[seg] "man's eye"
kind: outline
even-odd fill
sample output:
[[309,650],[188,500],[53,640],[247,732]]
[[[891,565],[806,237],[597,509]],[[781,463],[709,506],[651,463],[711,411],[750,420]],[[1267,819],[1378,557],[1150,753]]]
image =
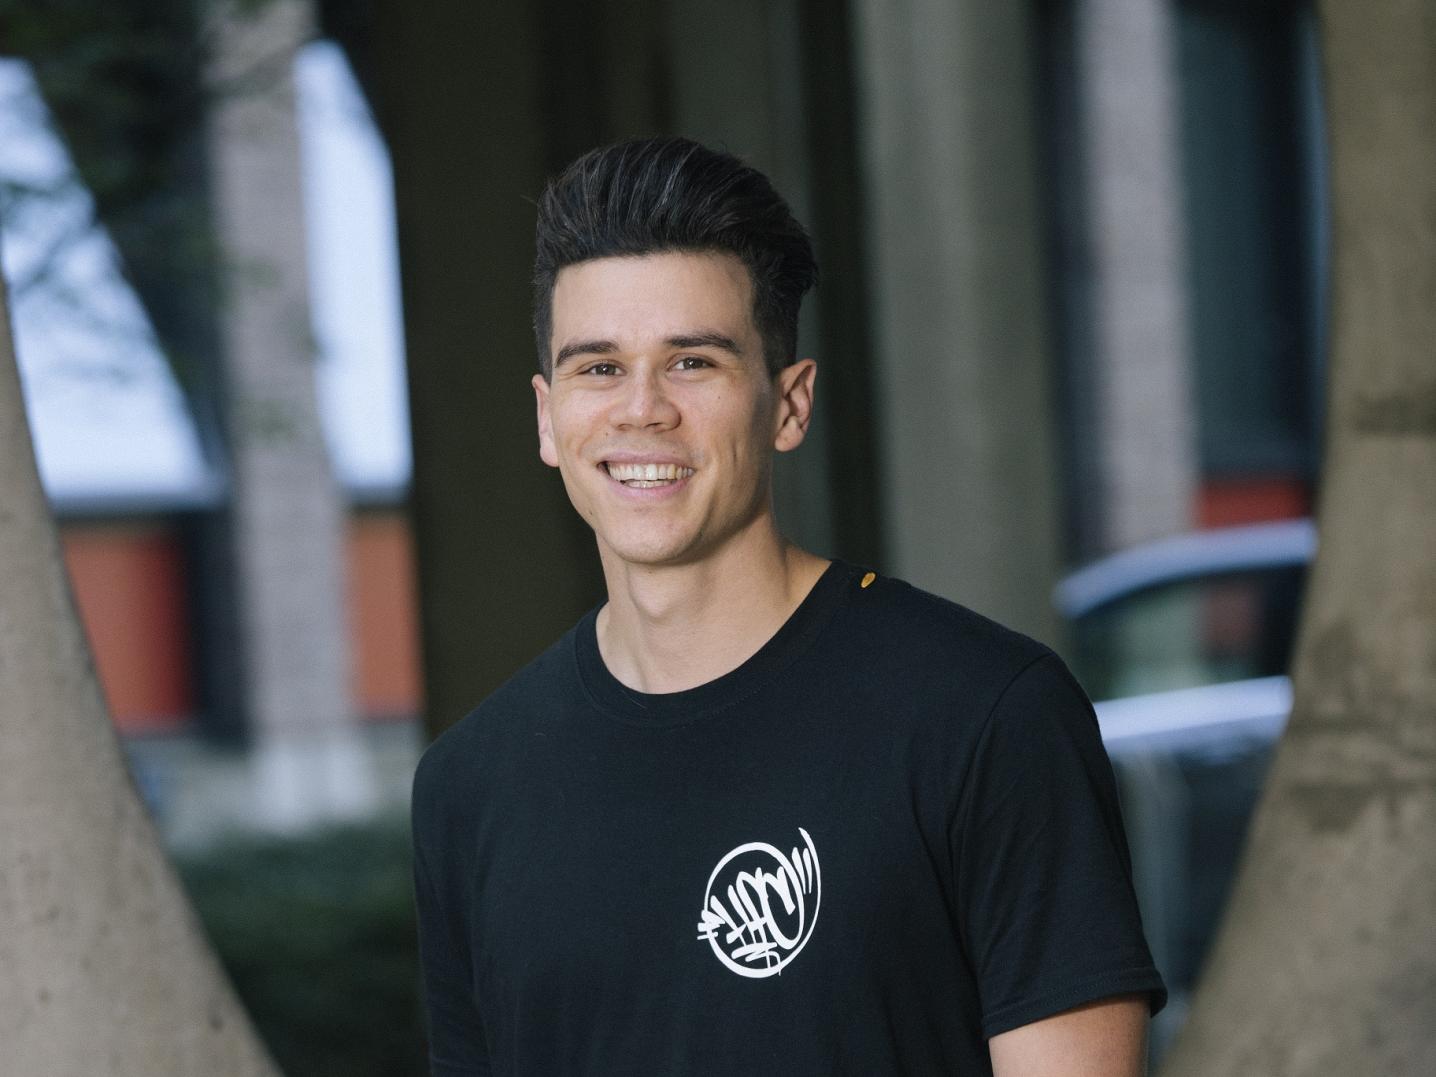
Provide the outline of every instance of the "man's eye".
[[583,373],[604,376],[609,376],[614,374],[618,371],[615,363],[608,362],[594,364],[586,369]]
[[683,356],[678,361],[678,368],[682,370],[693,370],[702,369],[711,366],[711,363],[705,358],[698,356]]

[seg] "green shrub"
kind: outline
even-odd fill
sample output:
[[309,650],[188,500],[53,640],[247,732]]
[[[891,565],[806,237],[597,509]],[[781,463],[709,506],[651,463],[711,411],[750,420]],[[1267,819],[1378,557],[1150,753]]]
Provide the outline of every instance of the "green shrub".
[[406,1077],[427,1074],[412,897],[408,830],[403,819],[330,828],[297,838],[232,838],[201,853],[177,857],[177,866],[220,957],[264,1040],[287,1077]]

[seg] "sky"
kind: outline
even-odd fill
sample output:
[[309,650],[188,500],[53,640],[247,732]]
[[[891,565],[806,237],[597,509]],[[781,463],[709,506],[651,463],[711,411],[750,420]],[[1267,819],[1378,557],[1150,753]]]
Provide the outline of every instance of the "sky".
[[[220,489],[221,479],[204,458],[199,437],[143,309],[122,276],[113,244],[93,219],[93,206],[50,122],[26,63],[0,58],[0,185],[47,189],[49,197],[6,198],[0,218],[0,266],[10,287],[16,349],[42,482],[56,504],[159,506],[203,503]],[[322,40],[306,47],[295,61],[313,329],[319,352],[316,373],[321,420],[338,477],[353,492],[397,491],[407,486],[410,464],[392,180],[387,153],[340,48]]]

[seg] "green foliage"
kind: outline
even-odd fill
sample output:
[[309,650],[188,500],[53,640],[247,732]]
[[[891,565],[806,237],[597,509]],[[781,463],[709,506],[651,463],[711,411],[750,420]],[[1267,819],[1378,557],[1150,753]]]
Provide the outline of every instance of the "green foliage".
[[288,1077],[407,1077],[426,1073],[408,831],[402,819],[374,824],[331,828],[295,839],[231,839],[200,854],[179,856],[177,866],[212,941],[265,1042]]
[[193,4],[186,0],[116,0],[110,3],[0,0],[0,28],[5,52],[30,60],[48,105],[95,199],[100,217],[108,223],[126,225],[132,217],[169,216],[176,208],[162,205],[171,196],[180,175],[198,166],[191,149],[202,124],[204,104],[201,76],[203,49],[193,21]]
[[[106,227],[119,252],[123,270],[146,309],[182,385],[192,388],[213,348],[207,312],[213,307],[216,253],[208,215],[204,128],[209,93],[204,80],[207,45],[199,24],[200,8],[191,0],[0,0],[0,53],[29,61],[56,131],[66,145],[80,180],[93,198],[96,219]],[[49,191],[0,190],[0,216],[23,212],[25,200],[45,200]],[[50,267],[41,264],[35,274],[43,280]]]

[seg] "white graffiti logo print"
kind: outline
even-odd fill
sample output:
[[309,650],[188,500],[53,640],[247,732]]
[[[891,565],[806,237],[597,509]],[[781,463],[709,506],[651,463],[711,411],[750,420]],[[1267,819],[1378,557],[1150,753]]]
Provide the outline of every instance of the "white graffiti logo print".
[[708,941],[717,958],[728,968],[743,977],[764,978],[777,974],[797,956],[813,933],[821,898],[821,873],[816,851],[807,830],[799,828],[804,845],[785,856],[776,846],[761,842],[750,842],[734,848],[721,859],[709,877],[697,930],[699,941]]

